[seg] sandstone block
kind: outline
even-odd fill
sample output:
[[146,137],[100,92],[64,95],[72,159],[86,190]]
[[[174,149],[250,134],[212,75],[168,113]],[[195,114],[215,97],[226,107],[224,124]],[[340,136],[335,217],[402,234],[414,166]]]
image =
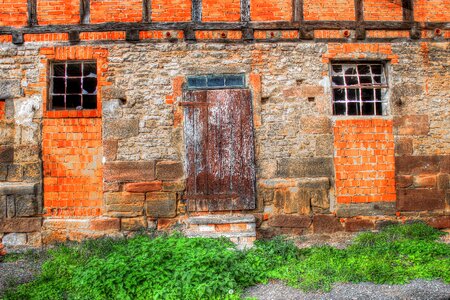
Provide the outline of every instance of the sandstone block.
[[153,193],[147,193],[146,196],[147,201],[146,202],[146,210],[147,216],[155,218],[170,218],[176,216],[177,200],[176,193],[171,193],[155,192]]
[[414,176],[414,186],[420,188],[435,188],[437,183],[437,178],[435,174],[420,174],[422,175]]
[[413,175],[423,173],[435,173],[439,172],[439,166],[441,158],[440,156],[402,156],[400,157],[396,157],[395,162],[395,169],[398,174],[406,174]]
[[311,115],[313,116],[302,116],[300,119],[300,128],[303,133],[310,134],[324,134],[331,133],[331,123],[329,117],[325,116],[317,116]]
[[438,229],[446,229],[450,228],[450,216],[436,216],[438,217],[433,217],[426,220],[426,223],[431,226]]
[[37,185],[33,183],[29,183],[1,182],[0,185],[0,195],[25,195],[34,194],[36,193]]
[[143,162],[129,162],[121,161],[119,162],[110,162],[105,164],[104,171],[104,177],[105,181],[109,182],[114,181],[151,181],[155,179],[155,161]]
[[344,229],[338,218],[337,218],[333,215],[315,215],[313,218],[313,232],[316,233],[332,233],[337,232],[345,230]]
[[316,137],[316,142],[315,146],[316,156],[319,157],[328,157],[333,155],[334,149],[334,145],[333,136],[330,134],[326,135],[321,135]]
[[13,80],[7,79],[9,80],[0,80],[0,99],[7,99],[20,97],[22,93],[21,91],[21,87],[20,80]]
[[275,215],[270,217],[268,222],[269,226],[278,227],[299,228],[308,228],[311,224],[311,218],[308,216],[285,215],[284,215]]
[[395,215],[396,211],[396,204],[393,202],[373,202],[369,203],[365,203],[343,204],[339,204],[336,209],[336,213],[337,217],[343,218],[359,216],[372,216]]
[[158,180],[176,180],[182,178],[184,175],[184,171],[183,164],[180,162],[166,161],[161,161],[163,162],[158,162],[156,165],[156,176]]
[[145,198],[145,194],[141,193],[127,193],[109,193],[105,195],[105,199],[106,209],[107,215],[113,217],[135,217],[143,215],[144,206]]
[[143,193],[156,191],[160,191],[163,187],[163,183],[160,181],[151,181],[153,182],[149,182],[129,183],[124,185],[124,191],[132,193]]
[[443,190],[449,189],[450,185],[450,176],[447,174],[439,174],[437,178],[437,185],[438,189]]
[[15,196],[15,215],[19,217],[30,217],[35,216],[38,212],[38,205],[36,197],[33,195],[17,195],[19,196]]
[[105,157],[106,161],[112,161],[116,160],[117,156],[118,146],[118,141],[116,140],[104,140],[103,143],[103,156]]
[[0,233],[24,233],[40,231],[41,229],[41,218],[15,218],[11,219],[5,219],[0,222]]
[[27,245],[34,248],[38,248],[42,246],[42,236],[40,232],[34,232],[32,233],[28,233],[27,236]]
[[14,148],[10,146],[0,146],[0,163],[12,163],[14,160]]
[[304,158],[298,159],[287,158],[279,160],[278,171],[278,176],[281,177],[295,178],[304,177],[331,177],[333,173],[333,163],[331,158]]
[[166,192],[181,192],[185,190],[186,188],[185,182],[184,180],[181,180],[177,181],[164,181],[162,184],[162,190]]
[[7,234],[3,237],[2,242],[4,246],[9,248],[22,247],[27,245],[27,234],[25,233],[9,233],[11,234]]
[[111,120],[104,124],[104,139],[124,139],[136,136],[139,134],[139,119],[119,119],[117,120]]
[[394,119],[394,127],[396,127],[399,135],[427,135],[429,131],[429,119],[427,115],[413,115],[409,116],[404,116]]
[[408,155],[412,155],[413,151],[413,140],[409,138],[402,138],[398,140],[395,145],[395,151],[396,155],[401,155],[399,156]]
[[358,232],[368,230],[373,230],[374,228],[374,222],[370,220],[364,219],[347,219],[345,223],[345,231],[352,232]]
[[398,210],[403,211],[427,211],[441,209],[445,209],[445,192],[440,190],[432,189],[413,189],[409,190],[399,190],[397,193],[397,206]]
[[450,174],[450,155],[444,155],[446,156],[441,156],[440,167],[440,171],[441,173],[445,173]]
[[26,181],[30,182],[31,181],[36,181],[34,182],[41,180],[41,164],[39,163],[30,163],[28,164],[24,164],[23,167],[23,171],[24,175],[23,176],[23,180]]
[[409,175],[400,175],[396,177],[396,184],[398,188],[407,188],[412,186],[413,184],[413,176]]
[[140,217],[138,218],[122,218],[121,221],[121,230],[124,231],[136,231],[147,228],[147,219],[144,217]]
[[68,237],[66,231],[59,231],[45,230],[41,233],[42,235],[42,243],[46,245],[48,245],[58,243],[63,243],[67,241],[68,239]]
[[120,219],[116,218],[96,218],[98,219],[93,219],[90,221],[90,225],[89,229],[95,231],[119,231],[120,229]]

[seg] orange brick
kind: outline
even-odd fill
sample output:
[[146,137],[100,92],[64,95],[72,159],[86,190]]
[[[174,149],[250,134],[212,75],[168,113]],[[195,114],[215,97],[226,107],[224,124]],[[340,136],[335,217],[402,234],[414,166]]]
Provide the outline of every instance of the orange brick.
[[450,0],[415,0],[414,3],[414,15],[415,21],[422,22],[450,22]]
[[91,23],[119,22],[141,22],[143,17],[142,0],[129,0],[125,1],[109,0],[91,0],[91,10],[90,8],[91,16]]
[[318,21],[316,20],[325,21],[334,21],[355,20],[355,7],[354,0],[304,0],[304,19],[310,21]]
[[0,26],[6,26],[19,27],[26,26],[28,21],[27,10],[27,0],[2,0],[0,3]]
[[367,21],[403,21],[403,14],[402,3],[401,1],[383,0],[363,0],[364,14],[364,19]]
[[192,0],[151,0],[151,18],[153,22],[186,22],[191,20]]
[[79,13],[80,5],[80,0],[37,0],[37,16],[39,25],[45,25],[68,24],[76,24],[80,23],[80,17]]
[[215,0],[202,0],[202,22],[233,22],[240,21],[240,0],[223,0],[219,1]]
[[292,21],[292,0],[281,0],[277,1],[269,0],[250,0],[250,17],[252,21]]

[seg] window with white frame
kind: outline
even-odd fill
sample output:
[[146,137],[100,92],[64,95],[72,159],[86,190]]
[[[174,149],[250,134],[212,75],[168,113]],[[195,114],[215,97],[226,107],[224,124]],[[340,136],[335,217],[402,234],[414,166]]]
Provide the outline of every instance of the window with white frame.
[[387,99],[388,85],[385,65],[380,62],[375,62],[341,63],[337,62],[331,64],[331,74],[333,98],[333,114],[347,116],[364,116],[387,115]]

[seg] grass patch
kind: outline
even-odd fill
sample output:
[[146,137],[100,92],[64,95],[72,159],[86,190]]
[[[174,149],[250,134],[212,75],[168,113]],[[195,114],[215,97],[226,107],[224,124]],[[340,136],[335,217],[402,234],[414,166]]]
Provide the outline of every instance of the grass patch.
[[88,241],[75,246],[62,246],[50,252],[51,258],[43,266],[43,273],[34,281],[7,292],[4,299],[239,299],[244,288],[273,279],[281,279],[292,286],[308,290],[329,290],[334,282],[366,282],[400,284],[415,279],[440,279],[450,284],[450,246],[436,241],[442,233],[421,223],[406,225],[388,227],[379,233],[364,233],[359,235],[347,249],[340,250],[327,246],[299,249],[291,242],[279,238],[269,241],[259,241],[253,249],[246,251],[237,251],[232,243],[224,239],[185,238],[179,235],[162,236],[153,238],[143,235],[126,240],[106,240]]

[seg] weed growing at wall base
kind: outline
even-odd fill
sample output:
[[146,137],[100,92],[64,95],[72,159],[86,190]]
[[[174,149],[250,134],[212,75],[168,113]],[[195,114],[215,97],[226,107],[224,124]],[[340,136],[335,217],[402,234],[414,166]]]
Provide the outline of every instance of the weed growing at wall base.
[[74,247],[63,246],[51,251],[51,259],[44,264],[42,274],[33,282],[7,292],[5,299],[239,299],[242,292],[246,287],[272,279],[281,279],[293,286],[308,290],[329,290],[334,282],[367,282],[400,284],[416,278],[437,279],[450,283],[450,246],[436,241],[442,233],[421,223],[389,227],[378,233],[364,233],[359,235],[349,248],[341,250],[327,246],[299,249],[291,242],[279,238],[269,241],[259,241],[253,249],[246,251],[237,251],[232,243],[224,239],[190,239],[177,235],[164,236],[153,238],[143,235],[126,240],[110,240],[88,241]]

